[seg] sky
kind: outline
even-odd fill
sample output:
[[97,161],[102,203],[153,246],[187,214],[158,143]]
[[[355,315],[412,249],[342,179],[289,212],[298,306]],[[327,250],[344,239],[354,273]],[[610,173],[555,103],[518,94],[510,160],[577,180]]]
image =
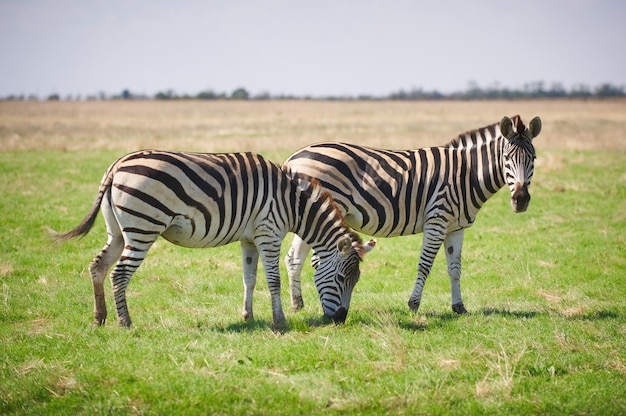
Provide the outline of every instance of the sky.
[[33,94],[43,98],[54,93],[64,96],[86,96],[100,93],[119,94],[125,89],[148,96],[166,90],[193,95],[206,90],[229,93],[241,86],[254,95],[264,93],[320,97],[365,94],[377,96],[415,88],[448,93],[467,90],[471,82],[481,87],[523,88],[525,84],[541,81],[549,88],[557,82],[567,89],[583,84],[593,88],[603,83],[626,86],[626,1],[620,0],[289,0],[0,0],[0,97]]

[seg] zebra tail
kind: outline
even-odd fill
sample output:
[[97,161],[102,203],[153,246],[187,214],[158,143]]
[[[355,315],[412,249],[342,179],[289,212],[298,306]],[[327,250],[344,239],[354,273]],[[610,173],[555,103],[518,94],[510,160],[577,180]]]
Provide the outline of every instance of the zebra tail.
[[48,227],[48,231],[51,237],[57,242],[63,242],[76,237],[84,237],[90,231],[94,224],[98,214],[102,200],[106,192],[109,192],[112,182],[114,170],[112,166],[107,172],[104,177],[95,200],[89,211],[80,224],[70,231],[66,233],[59,233]]

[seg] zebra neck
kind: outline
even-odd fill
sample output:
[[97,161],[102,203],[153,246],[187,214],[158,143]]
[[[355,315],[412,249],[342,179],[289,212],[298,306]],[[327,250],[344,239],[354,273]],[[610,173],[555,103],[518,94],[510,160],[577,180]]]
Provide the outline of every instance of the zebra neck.
[[341,215],[336,207],[331,204],[330,198],[324,196],[317,199],[311,199],[307,193],[298,190],[298,198],[296,198],[297,203],[294,207],[294,219],[291,230],[316,251],[325,250],[329,250],[336,246],[340,238],[348,232],[343,223]]
[[497,137],[479,144],[473,146],[467,149],[467,159],[470,164],[469,168],[470,174],[471,197],[474,207],[479,208],[505,184],[504,166],[503,157],[504,139],[499,134]]

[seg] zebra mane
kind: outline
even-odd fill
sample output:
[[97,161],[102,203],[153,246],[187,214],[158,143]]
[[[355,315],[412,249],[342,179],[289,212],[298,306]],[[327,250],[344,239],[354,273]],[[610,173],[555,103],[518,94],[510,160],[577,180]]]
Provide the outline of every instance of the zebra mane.
[[[359,250],[365,250],[363,247],[363,241],[360,235],[351,229],[346,222],[344,217],[334,200],[331,193],[322,187],[321,183],[315,178],[310,177],[302,178],[295,175],[291,171],[287,166],[283,165],[282,169],[295,186],[299,188],[309,198],[314,202],[318,202],[322,205],[327,205],[332,211],[334,217],[339,219],[342,227],[346,228],[352,242],[353,246],[359,253]],[[363,257],[360,253],[360,257],[363,258]]]
[[[490,125],[463,133],[446,144],[445,147],[450,148],[466,148],[475,146],[489,141],[501,136],[499,129],[500,122],[497,122]],[[514,115],[511,119],[517,130],[523,132],[525,127],[521,119],[520,115]]]
[[342,224],[347,226],[343,217],[339,209],[335,203],[331,193],[323,188],[320,182],[315,178],[310,178],[307,182],[291,179],[313,202],[317,202],[322,206],[327,205],[332,210],[335,215],[334,216],[341,219]]
[[317,201],[323,204],[327,204],[334,214],[333,216],[339,219],[342,226],[348,230],[348,234],[352,243],[352,245],[359,254],[359,258],[363,259],[364,255],[363,241],[360,235],[356,232],[352,230],[346,222],[344,217],[334,200],[331,193],[322,187],[321,183],[315,178],[311,178],[308,187],[304,192],[311,192],[312,197]]

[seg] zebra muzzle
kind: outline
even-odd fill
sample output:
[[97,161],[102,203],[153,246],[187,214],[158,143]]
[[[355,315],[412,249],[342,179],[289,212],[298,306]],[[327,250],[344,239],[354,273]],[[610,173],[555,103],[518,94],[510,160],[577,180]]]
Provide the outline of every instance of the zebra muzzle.
[[525,212],[527,209],[531,198],[526,185],[522,185],[516,184],[512,193],[511,198],[511,205],[514,212],[517,213]]
[[333,316],[326,314],[326,316],[330,319],[336,324],[340,324],[345,323],[345,321],[347,317],[348,310],[344,307],[340,307],[335,313]]

